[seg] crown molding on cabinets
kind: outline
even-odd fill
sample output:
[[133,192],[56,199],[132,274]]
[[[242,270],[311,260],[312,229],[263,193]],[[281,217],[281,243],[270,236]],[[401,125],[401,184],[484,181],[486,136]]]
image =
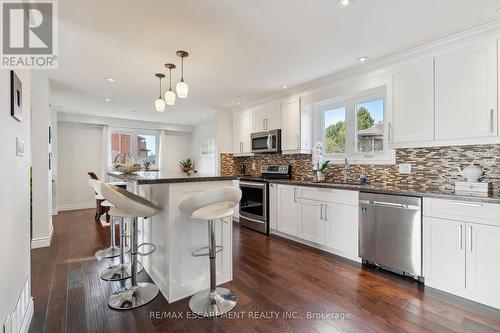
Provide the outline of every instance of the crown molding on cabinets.
[[232,112],[248,109],[273,100],[299,96],[303,97],[313,92],[326,86],[333,85],[341,81],[352,79],[358,79],[367,76],[379,75],[387,73],[392,67],[400,65],[408,61],[414,61],[420,58],[432,56],[432,57],[461,42],[500,34],[500,20],[496,20],[489,23],[427,43],[418,46],[389,56],[370,61],[361,65],[356,65],[346,69],[288,89],[284,92],[278,93],[243,104],[231,109]]

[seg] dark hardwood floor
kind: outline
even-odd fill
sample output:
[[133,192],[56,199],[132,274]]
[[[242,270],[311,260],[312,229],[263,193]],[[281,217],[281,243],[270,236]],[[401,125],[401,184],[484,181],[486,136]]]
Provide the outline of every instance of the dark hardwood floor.
[[[377,332],[500,332],[500,311],[424,287],[414,282],[383,271],[367,268],[344,259],[282,239],[263,235],[235,226],[234,231],[234,281],[225,285],[237,293],[240,301],[231,316],[214,319],[188,318],[188,298],[169,305],[161,294],[151,303],[141,308],[130,311],[115,311],[107,307],[107,298],[120,284],[102,281],[98,275],[110,262],[94,260],[94,252],[108,244],[109,230],[93,220],[93,209],[61,213],[54,220],[55,231],[51,247],[32,250],[32,291],[35,303],[35,313],[29,332],[120,332]],[[146,273],[141,273],[141,280],[148,280]],[[308,313],[315,314],[314,318],[307,319]]]

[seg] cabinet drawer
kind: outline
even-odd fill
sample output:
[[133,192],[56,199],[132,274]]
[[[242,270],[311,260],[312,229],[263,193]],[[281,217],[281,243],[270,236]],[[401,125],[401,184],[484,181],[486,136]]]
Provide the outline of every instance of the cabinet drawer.
[[424,206],[423,215],[430,217],[449,219],[460,221],[473,222],[498,226],[500,226],[500,204],[495,204],[479,202],[464,201],[456,200],[440,199],[424,198]]
[[359,192],[355,191],[320,188],[310,187],[298,187],[298,198],[326,202],[338,203],[358,206],[358,196]]

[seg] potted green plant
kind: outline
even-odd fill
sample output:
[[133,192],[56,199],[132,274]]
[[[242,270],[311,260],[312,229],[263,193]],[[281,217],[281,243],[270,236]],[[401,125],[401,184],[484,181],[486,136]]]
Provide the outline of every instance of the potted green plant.
[[323,144],[322,142],[318,142],[314,145],[312,153],[312,161],[313,171],[315,171],[316,175],[316,181],[319,182],[325,181],[326,172],[330,162],[329,160],[324,160],[324,149]]
[[184,160],[179,161],[180,165],[181,172],[185,173],[189,175],[190,175],[197,172],[194,167],[194,161],[190,158],[188,158]]
[[320,182],[325,181],[326,175],[327,170],[330,163],[330,162],[328,159],[321,164],[316,172],[316,174],[318,182]]

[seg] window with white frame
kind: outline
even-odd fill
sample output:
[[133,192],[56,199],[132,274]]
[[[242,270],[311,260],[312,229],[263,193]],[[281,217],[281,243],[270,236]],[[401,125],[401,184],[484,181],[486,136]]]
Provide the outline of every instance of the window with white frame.
[[366,164],[395,164],[395,152],[388,148],[387,139],[386,120],[387,116],[386,107],[386,88],[384,87],[353,95],[334,98],[314,103],[315,118],[317,119],[316,138],[324,143],[326,157],[332,161],[343,163],[346,157],[351,163]]
[[158,166],[159,132],[143,130],[117,128],[111,131],[111,158],[113,163],[117,155],[121,155],[128,154],[137,162],[141,163],[150,162],[151,166]]

